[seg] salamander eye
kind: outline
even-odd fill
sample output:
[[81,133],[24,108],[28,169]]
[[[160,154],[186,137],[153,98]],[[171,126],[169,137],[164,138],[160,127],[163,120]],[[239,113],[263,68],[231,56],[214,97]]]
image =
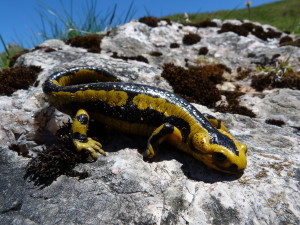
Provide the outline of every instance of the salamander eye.
[[216,152],[212,154],[213,159],[220,162],[223,162],[227,160],[227,158],[224,154],[219,152]]

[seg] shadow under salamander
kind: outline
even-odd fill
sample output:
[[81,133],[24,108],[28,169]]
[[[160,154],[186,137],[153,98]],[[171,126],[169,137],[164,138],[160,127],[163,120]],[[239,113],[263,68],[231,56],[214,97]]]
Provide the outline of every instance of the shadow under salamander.
[[[152,159],[148,159],[144,158],[145,163],[159,162],[172,160],[174,159],[182,164],[181,169],[185,176],[190,179],[197,181],[202,181],[207,183],[211,183],[223,181],[231,181],[239,179],[243,174],[228,174],[217,171],[208,167],[203,163],[197,160],[191,156],[177,149],[173,146],[167,143],[162,143],[157,155]],[[110,131],[115,133],[107,138],[103,147],[106,152],[116,152],[120,150],[125,148],[129,148],[138,149],[138,151],[142,156],[147,146],[147,137],[143,137],[125,134],[117,131]]]
[[[38,143],[46,145],[45,149],[29,162],[26,169],[26,173],[23,178],[33,182],[35,185],[41,188],[49,185],[61,175],[76,177],[83,179],[90,175],[86,172],[77,172],[75,169],[76,165],[83,163],[90,163],[90,161],[87,152],[78,152],[73,145],[70,132],[71,126],[70,122],[60,128],[55,135],[51,137],[51,141],[46,141],[40,137],[48,136],[48,131],[41,130],[39,134],[36,138],[40,139]],[[209,183],[224,181],[230,181],[238,179],[241,175],[237,175],[225,174],[209,168],[201,162],[183,152],[168,144],[163,143],[160,148],[157,156],[150,160],[144,159],[145,163],[159,162],[174,159],[182,164],[181,169],[185,176],[190,179],[197,181],[201,181]],[[104,151],[109,152],[116,152],[125,148],[129,148],[138,149],[139,153],[143,154],[147,146],[147,137],[143,137],[125,134],[115,130],[113,130],[102,124],[91,122],[89,127],[88,136],[99,141],[103,146]]]

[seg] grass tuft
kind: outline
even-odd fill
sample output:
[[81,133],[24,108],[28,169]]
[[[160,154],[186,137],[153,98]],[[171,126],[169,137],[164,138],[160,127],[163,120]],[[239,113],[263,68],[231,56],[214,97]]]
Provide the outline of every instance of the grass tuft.
[[66,2],[60,1],[60,4],[62,8],[62,11],[59,11],[49,5],[45,2],[40,0],[36,0],[39,4],[39,8],[37,12],[40,18],[40,25],[37,26],[39,31],[36,36],[36,39],[45,40],[54,38],[57,39],[65,40],[88,33],[95,33],[105,29],[105,25],[109,23],[108,18],[111,18],[108,13],[102,15],[100,19],[101,12],[96,12],[97,5],[97,1],[94,0],[90,1],[86,1],[85,7],[81,7],[81,11],[77,11],[74,15],[75,9],[74,11],[73,1],[68,1],[68,6],[65,6]]
[[36,34],[36,38],[43,40],[51,39],[52,38],[64,40],[88,34],[94,34],[101,31],[109,29],[119,24],[124,23],[132,19],[136,11],[133,5],[133,0],[128,8],[127,12],[122,14],[125,17],[116,18],[117,4],[114,5],[113,9],[109,9],[105,12],[101,11],[97,11],[97,0],[85,1],[85,6],[81,8],[81,11],[75,10],[73,5],[73,1],[71,0],[68,1],[68,7],[66,7],[66,1],[60,0],[60,4],[62,8],[62,12],[57,10],[48,5],[45,1],[37,0],[39,6],[38,13],[40,17],[40,23],[42,23],[38,27],[40,31],[38,37]]
[[[98,11],[97,0],[86,0],[80,10],[74,8],[73,1],[71,0],[66,1],[60,0],[60,3],[62,10],[60,11],[50,6],[46,1],[40,0],[36,0],[38,5],[37,12],[39,19],[38,23],[36,23],[36,29],[31,29],[30,43],[25,43],[29,46],[35,46],[44,41],[50,39],[55,39],[66,40],[80,36],[94,34],[101,31],[109,29],[123,23],[125,23],[132,19],[137,10],[134,7],[134,1],[131,2],[127,10],[121,13],[122,16],[116,18],[117,7],[116,3],[113,8],[105,11]],[[0,36],[0,42],[6,51],[0,54],[0,70],[10,67],[10,57],[16,53],[17,53],[25,49],[21,47],[12,49],[8,49],[1,35]],[[97,49],[92,51],[98,51]]]

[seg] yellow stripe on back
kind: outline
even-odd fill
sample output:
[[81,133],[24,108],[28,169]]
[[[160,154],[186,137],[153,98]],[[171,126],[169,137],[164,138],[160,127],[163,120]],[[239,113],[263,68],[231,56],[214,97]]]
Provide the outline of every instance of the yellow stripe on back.
[[102,90],[94,90],[88,89],[90,90],[79,91],[73,92],[75,93],[61,91],[59,92],[52,92],[50,96],[49,95],[49,99],[53,105],[59,108],[61,108],[58,106],[62,105],[75,102],[82,102],[84,103],[90,101],[100,101],[105,103],[111,106],[122,106],[126,105],[128,98],[128,94],[124,91],[118,91],[112,90],[108,91]]
[[113,82],[117,81],[117,78],[115,77],[111,77],[98,71],[91,70],[85,69],[81,69],[77,71],[76,70],[76,74],[65,75],[58,80],[52,80],[53,83],[59,86],[67,86],[79,84],[99,83],[100,82]]
[[136,105],[138,109],[143,110],[147,109],[148,108],[152,109],[164,114],[164,116],[168,117],[173,116],[180,118],[189,123],[190,127],[198,130],[203,128],[199,126],[194,126],[197,124],[194,118],[187,112],[179,106],[168,102],[165,99],[152,97],[144,94],[138,94],[133,98],[132,102]]

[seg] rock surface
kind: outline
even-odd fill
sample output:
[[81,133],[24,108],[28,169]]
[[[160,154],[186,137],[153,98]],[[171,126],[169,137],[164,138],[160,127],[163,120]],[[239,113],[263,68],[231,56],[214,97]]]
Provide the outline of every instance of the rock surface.
[[[240,36],[233,32],[218,33],[223,24],[230,23],[243,24],[239,21],[228,20],[223,22],[219,20],[211,20],[219,26],[214,27],[198,28],[194,26],[184,26],[178,23],[173,23],[170,26],[166,21],[161,21],[157,27],[151,27],[145,24],[135,21],[126,24],[117,28],[111,32],[102,41],[101,48],[103,53],[108,53],[115,52],[119,55],[124,56],[131,56],[142,55],[148,59],[151,64],[160,65],[167,63],[173,63],[180,66],[200,64],[204,62],[222,63],[233,69],[240,67],[245,68],[252,67],[256,65],[264,65],[272,63],[274,55],[280,55],[278,59],[287,60],[289,57],[289,63],[295,66],[299,71],[300,67],[298,62],[300,55],[300,48],[297,48],[289,46],[279,47],[280,38],[271,38],[266,41],[251,34],[247,36]],[[202,39],[191,46],[183,43],[184,36],[191,33],[199,35]],[[204,56],[199,54],[199,50],[204,47],[208,49],[208,53]],[[276,28],[266,25],[261,25],[264,30],[273,29],[277,31]],[[152,56],[151,52],[160,52],[162,56]],[[169,47],[173,43],[179,44],[177,48]]]
[[[150,27],[145,24],[134,21],[114,29],[102,41],[100,54],[88,53],[85,49],[71,47],[58,40],[48,40],[41,45],[56,50],[48,52],[41,48],[21,56],[15,66],[40,65],[43,70],[38,77],[39,83],[37,87],[17,91],[11,96],[0,96],[0,114],[1,118],[0,133],[0,191],[0,224],[237,224],[300,224],[300,204],[300,156],[299,152],[300,140],[299,129],[300,91],[288,89],[274,89],[259,93],[251,91],[240,98],[240,102],[255,112],[258,117],[254,118],[235,114],[219,113],[200,105],[195,105],[200,111],[212,114],[225,121],[231,133],[239,140],[248,145],[248,165],[244,174],[240,177],[219,173],[208,168],[201,163],[169,146],[165,146],[155,161],[151,163],[143,160],[139,151],[147,140],[118,133],[112,136],[104,146],[109,156],[99,158],[96,162],[77,165],[76,170],[88,172],[89,176],[83,180],[63,175],[46,187],[37,186],[24,178],[26,167],[30,159],[17,154],[8,148],[13,144],[17,144],[34,156],[36,151],[42,151],[42,144],[68,117],[50,107],[43,97],[41,85],[51,73],[75,66],[91,66],[102,67],[118,75],[123,81],[143,83],[171,90],[171,86],[160,76],[164,62],[184,66],[212,62],[222,62],[234,71],[238,68],[254,68],[258,64],[265,64],[277,53],[283,59],[291,55],[289,63],[299,70],[300,48],[289,46],[279,47],[279,38],[262,40],[251,34],[247,36],[240,36],[233,32],[217,33],[224,22],[215,20],[217,27],[199,28],[173,23],[169,26],[166,21],[161,21],[157,27]],[[149,60],[149,64],[132,60],[124,61],[110,57],[114,51],[123,56],[131,56],[142,55]],[[201,36],[201,40],[193,45],[182,45],[183,35],[195,32]],[[286,123],[282,127],[266,124],[265,119],[280,119]],[[206,57],[199,60],[199,49],[203,47],[207,47],[209,51]],[[180,48],[169,48],[171,43],[178,43]],[[152,52],[161,52],[162,56],[153,56]],[[263,25],[267,31],[269,26]],[[241,22],[233,21],[236,25]]]

